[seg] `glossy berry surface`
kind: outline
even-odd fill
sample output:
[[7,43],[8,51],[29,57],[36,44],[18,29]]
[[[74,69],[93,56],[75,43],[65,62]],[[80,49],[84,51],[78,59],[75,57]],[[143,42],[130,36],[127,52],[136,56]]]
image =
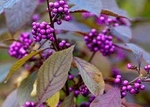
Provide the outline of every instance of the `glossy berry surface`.
[[63,20],[67,21],[71,20],[71,17],[69,11],[69,7],[67,3],[65,2],[67,1],[61,0],[57,0],[59,1],[51,2],[49,3],[49,7],[51,11],[51,14],[54,19],[55,23],[56,21],[59,26],[62,22],[61,20]]
[[42,39],[54,41],[54,39],[53,35],[54,29],[46,22],[39,23],[37,22],[33,22],[32,25],[32,31],[33,37],[36,42],[40,42]]
[[104,34],[105,33],[99,33],[95,30],[97,29],[92,29],[90,33],[84,37],[85,42],[87,46],[90,50],[91,51],[95,52],[100,51],[104,56],[109,55],[113,53],[114,53],[115,49],[115,46],[113,45],[112,36]]
[[[35,102],[34,102],[26,101],[28,102],[24,102],[26,103],[22,106],[20,107],[37,107]],[[42,104],[38,107],[44,107],[44,105]]]
[[128,82],[128,80],[123,80],[121,77],[121,75],[117,75],[114,81],[114,83],[118,84],[120,88],[121,92],[121,96],[124,97],[126,96],[127,92],[131,93],[129,94],[138,94],[140,91],[145,89],[145,85],[143,85],[140,79],[135,80],[133,83]]
[[19,59],[28,54],[28,50],[33,41],[30,39],[30,33],[26,32],[25,32],[21,33],[21,34],[18,41],[13,42],[10,46],[9,49],[9,55],[18,59]]

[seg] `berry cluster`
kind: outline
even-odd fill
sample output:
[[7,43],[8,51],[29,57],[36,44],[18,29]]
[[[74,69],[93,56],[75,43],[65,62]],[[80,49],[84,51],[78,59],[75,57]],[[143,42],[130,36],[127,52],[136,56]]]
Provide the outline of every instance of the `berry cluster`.
[[110,26],[111,25],[115,27],[120,25],[122,23],[116,18],[109,18],[109,17],[105,15],[101,15],[100,17],[96,19],[96,22],[99,24]]
[[128,26],[129,25],[128,21],[124,18],[122,18],[116,17],[118,18],[114,17],[110,17],[106,15],[102,14],[98,17],[95,16],[95,15],[88,12],[86,12],[82,14],[83,16],[83,18],[87,18],[92,17],[94,18],[96,23],[99,25],[110,26],[110,25],[114,27],[121,25],[127,25]]
[[94,51],[95,52],[100,51],[104,56],[109,55],[113,53],[115,49],[115,46],[113,45],[112,36],[108,35],[105,34],[105,31],[101,32],[103,33],[99,33],[95,30],[97,29],[92,29],[90,33],[86,36],[84,38],[85,41],[87,46],[90,50],[90,51]]
[[90,107],[91,102],[95,99],[95,96],[90,96],[90,99],[89,97],[88,102],[82,102],[80,106],[81,107]]
[[26,33],[25,32],[21,33],[21,34],[18,41],[13,42],[10,46],[9,49],[9,55],[18,59],[19,59],[26,55],[27,53],[28,55],[28,50],[32,42],[32,40],[30,38],[30,33]]
[[[71,92],[74,91],[74,94],[76,97],[80,94],[84,96],[85,97],[89,95],[90,93],[90,92],[86,86],[85,84],[81,85],[79,88],[75,87],[73,88],[71,87],[70,86],[68,90]],[[74,79],[74,75],[70,74],[69,74],[68,78],[69,80],[73,80]],[[74,88],[75,88],[75,89],[74,90]]]
[[150,69],[150,65],[146,65],[144,68],[149,74]]
[[51,13],[53,18],[54,18],[54,21],[58,22],[56,23],[60,25],[61,23],[62,18],[63,20],[68,21],[72,18],[71,17],[69,13],[69,7],[67,3],[65,3],[67,2],[63,0],[59,0],[53,3],[54,2],[51,2],[49,4],[49,6],[52,11]]
[[130,83],[126,80],[122,80],[121,75],[117,75],[115,81],[113,81],[117,84],[119,84],[121,91],[121,96],[124,97],[126,96],[126,92],[129,92],[131,94],[137,94],[141,91],[139,90],[144,90],[145,88],[145,87],[142,83],[141,85],[141,81],[142,80],[138,79],[132,83]]
[[89,95],[90,93],[88,89],[85,85],[82,85],[82,87],[81,85],[79,89],[74,89],[71,87],[69,87],[69,91],[71,92],[74,91],[74,94],[76,97],[80,94],[84,96],[85,97]]
[[[20,107],[36,107],[36,103],[35,102],[31,102],[27,101],[28,102],[24,102],[26,103],[22,106]],[[44,107],[44,105],[42,104],[38,107]]]
[[43,53],[42,54],[43,59],[46,59],[54,53],[54,50],[50,49],[46,51],[41,52]]
[[53,35],[54,29],[46,22],[39,23],[37,22],[33,22],[32,25],[32,32],[34,39],[36,42],[40,42],[42,39],[46,39],[49,40],[54,41],[54,39]]
[[71,46],[70,43],[65,40],[61,40],[59,43],[59,48],[61,49],[65,49]]
[[82,85],[82,87],[81,85],[79,89],[81,94],[86,97],[86,95],[87,97],[90,93],[87,87],[85,86],[87,85]]

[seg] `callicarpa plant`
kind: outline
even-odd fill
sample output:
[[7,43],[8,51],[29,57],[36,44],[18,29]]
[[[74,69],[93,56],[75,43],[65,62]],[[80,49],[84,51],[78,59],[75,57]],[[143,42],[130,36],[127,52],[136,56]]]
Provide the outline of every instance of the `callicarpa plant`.
[[[1,14],[0,19],[6,19],[6,23],[1,21],[1,25],[0,32],[1,37],[0,38],[0,48],[7,51],[12,60],[12,64],[2,64],[0,72],[0,83],[5,85],[10,94],[5,96],[5,100],[2,105],[2,107],[143,107],[149,107],[150,105],[149,91],[150,73],[150,54],[141,47],[135,44],[137,39],[132,32],[136,22],[148,21],[143,19],[131,19],[126,12],[126,11],[119,8],[115,0],[0,0],[0,12]],[[140,36],[144,37],[139,40],[146,38],[144,34]],[[12,84],[14,85],[12,89],[9,89]],[[143,101],[148,103],[140,103]],[[143,32],[140,28],[140,32]]]

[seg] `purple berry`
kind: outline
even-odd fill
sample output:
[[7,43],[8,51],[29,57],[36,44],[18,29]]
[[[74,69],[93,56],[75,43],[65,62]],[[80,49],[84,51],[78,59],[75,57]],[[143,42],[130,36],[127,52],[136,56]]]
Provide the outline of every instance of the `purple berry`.
[[142,90],[146,89],[145,88],[145,85],[141,85],[140,88]]
[[129,92],[132,94],[136,93],[135,92],[135,89],[133,87]]
[[114,82],[116,83],[120,83],[122,81],[118,78],[116,78]]
[[126,96],[126,92],[122,91],[124,92],[121,92],[121,96],[124,97]]
[[73,80],[74,76],[70,74],[68,78],[70,79],[68,80]]
[[78,96],[80,94],[79,90],[75,90],[74,93],[75,96]]
[[127,65],[128,70],[129,69],[133,68],[132,67],[132,66],[129,62]]
[[128,81],[126,80],[124,80],[122,84],[124,85],[128,85]]

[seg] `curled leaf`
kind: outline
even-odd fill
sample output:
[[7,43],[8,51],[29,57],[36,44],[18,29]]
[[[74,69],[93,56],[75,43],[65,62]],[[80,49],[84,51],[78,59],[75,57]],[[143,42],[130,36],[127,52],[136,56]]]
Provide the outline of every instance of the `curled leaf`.
[[105,85],[104,82],[102,75],[102,73],[93,65],[79,58],[75,57],[74,60],[76,64],[78,69],[79,69],[81,76],[85,84],[92,94],[96,95],[96,96],[104,94],[103,93]]
[[25,61],[27,61],[31,58],[36,55],[40,52],[42,51],[40,49],[39,51],[35,51],[30,53],[26,56],[20,59],[12,65],[8,74],[5,80],[5,84],[11,76],[23,65],[27,62]]

